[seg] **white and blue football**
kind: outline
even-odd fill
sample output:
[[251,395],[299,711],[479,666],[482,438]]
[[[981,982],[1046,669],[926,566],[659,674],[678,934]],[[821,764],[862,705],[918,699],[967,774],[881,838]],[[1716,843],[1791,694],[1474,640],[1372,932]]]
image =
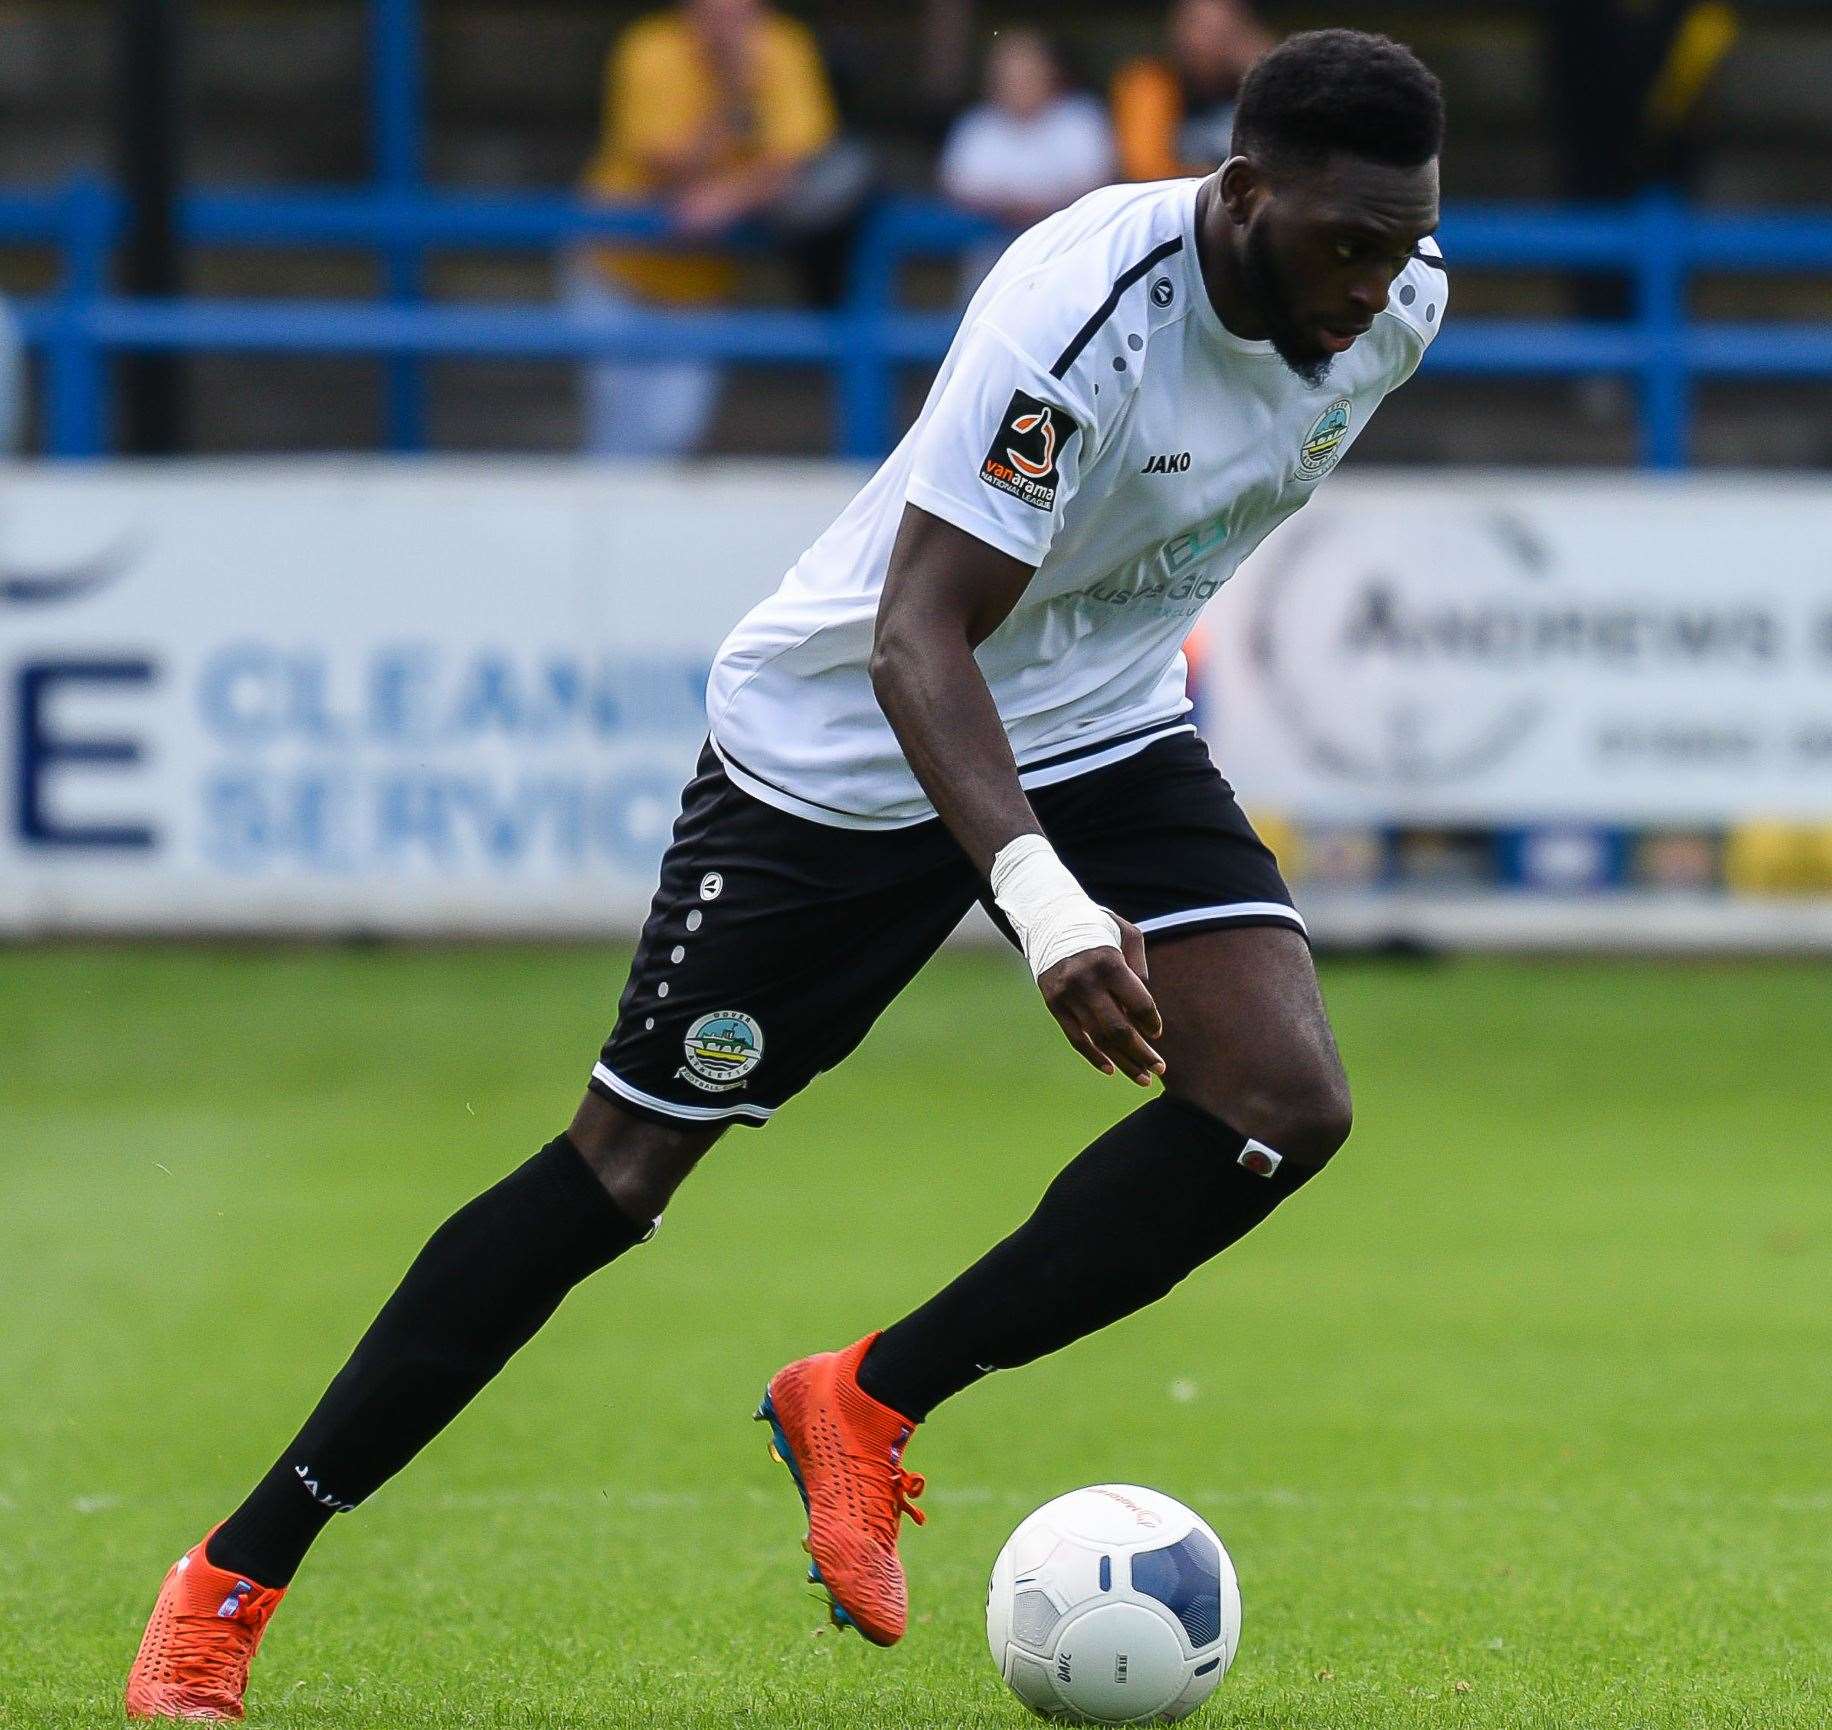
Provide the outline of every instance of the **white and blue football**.
[[1195,1710],[1222,1680],[1237,1650],[1242,1612],[1234,1566],[1216,1533],[1192,1510],[1161,1492],[1132,1485],[1100,1485],[1073,1491],[1044,1504],[1020,1524],[997,1557],[988,1589],[988,1645],[1004,1679],[1022,1702],[1043,1718],[1101,1724],[1175,1721]]

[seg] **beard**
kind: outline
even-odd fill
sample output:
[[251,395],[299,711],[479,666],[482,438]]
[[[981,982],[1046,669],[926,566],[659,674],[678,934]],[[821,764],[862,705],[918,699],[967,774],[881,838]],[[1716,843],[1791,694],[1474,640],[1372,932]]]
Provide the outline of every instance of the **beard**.
[[1315,349],[1290,312],[1296,299],[1287,276],[1274,256],[1264,227],[1249,229],[1244,250],[1244,281],[1274,349],[1289,370],[1310,387],[1320,386],[1334,365],[1335,355]]

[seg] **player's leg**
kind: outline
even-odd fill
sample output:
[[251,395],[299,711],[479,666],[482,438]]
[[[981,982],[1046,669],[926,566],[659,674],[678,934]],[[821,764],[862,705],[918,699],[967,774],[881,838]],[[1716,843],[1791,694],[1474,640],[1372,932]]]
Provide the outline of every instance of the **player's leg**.
[[363,1503],[439,1434],[553,1314],[568,1291],[646,1237],[677,1184],[724,1127],[661,1126],[630,1118],[589,1094],[569,1131],[452,1215],[433,1233],[300,1430],[261,1482],[205,1543],[209,1562],[269,1586],[289,1585],[309,1545],[332,1515]]
[[1027,1222],[924,1306],[880,1335],[861,1364],[864,1389],[913,1421],[990,1370],[1028,1362],[1149,1304],[1265,1218],[1330,1158],[1349,1133],[1349,1096],[1298,917],[1269,852],[1258,841],[1198,741],[1169,740],[1130,762],[1041,794],[1037,806],[1060,851],[1092,893],[1146,931],[1153,993],[1164,1019],[1165,1093],[1108,1130],[1061,1172]]
[[643,1239],[672,1188],[723,1127],[665,1128],[624,1116],[592,1097],[573,1128],[451,1216],[430,1238],[292,1441],[233,1513],[168,1572],[128,1679],[125,1702],[130,1717],[240,1717],[248,1669],[266,1625],[308,1549],[335,1513],[353,1509],[402,1468],[457,1415],[549,1318],[572,1287]]
[[1263,927],[1217,928],[1186,935],[1173,931],[1147,939],[1152,991],[1164,1010],[1167,1025],[1160,1049],[1166,1060],[1165,1095],[1222,1120],[1279,1160],[1252,1157],[1248,1165],[1290,1162],[1311,1176],[1347,1142],[1353,1123],[1350,1087],[1328,1019],[1307,940],[1297,929],[1269,924]]
[[[652,1115],[734,1113],[758,1123],[819,1073],[840,1063],[971,906],[977,881],[969,863],[938,820],[886,833],[816,825],[762,804],[727,784],[722,794],[725,825],[747,839],[738,865],[707,856],[710,868],[691,885],[700,900],[665,954],[667,967],[634,977],[614,1036],[594,1072],[593,1089],[634,1111]],[[805,1511],[812,1580],[827,1587],[839,1620],[851,1615],[872,1638],[900,1635],[906,1602],[893,1534],[907,1480],[898,1457],[908,1426],[869,1402],[828,1399],[838,1381],[830,1353],[773,1379],[758,1416],[771,1419],[774,1449],[790,1469]],[[659,1192],[679,1176],[665,1160],[636,1175]]]
[[[1025,1225],[909,1318],[844,1350],[798,1360],[772,1378],[762,1415],[789,1422],[791,1452],[806,1479],[810,1451],[842,1464],[809,1499],[816,1573],[835,1599],[839,1618],[882,1645],[899,1638],[908,1618],[897,1545],[898,1521],[918,1487],[900,1463],[913,1427],[936,1403],[992,1369],[1027,1362],[1146,1305],[1260,1221],[1330,1155],[1346,1130],[1346,1096],[1296,915],[1274,863],[1197,741],[1181,737],[1108,770],[1033,793],[1033,803],[1063,858],[1096,898],[1148,930],[1160,953],[1178,955],[1154,990],[1166,1020],[1182,1022],[1181,1036],[1160,1047],[1171,1066],[1167,1092],[1103,1135],[1061,1174]],[[1250,1133],[1290,1148],[1269,1178],[1238,1163]]]
[[1326,1163],[1349,1133],[1348,1093],[1322,1011],[1304,940],[1296,931],[1253,928],[1200,933],[1153,946],[1151,985],[1164,1020],[1165,1092],[1099,1137],[1058,1176],[1026,1222],[930,1301],[879,1336],[863,1366],[861,1382],[873,1395],[914,1421],[991,1370],[1029,1363],[1150,1304],[1257,1225]]
[[[438,1434],[554,1312],[567,1290],[648,1236],[674,1188],[747,1104],[643,1104],[618,1100],[604,1088],[602,1059],[568,1131],[436,1230],[293,1442],[237,1510],[205,1542],[207,1561],[269,1587],[285,1587],[330,1515],[359,1505]],[[683,809],[604,1056],[664,1091],[661,1066],[652,1079],[626,1053],[670,993],[671,955],[706,919],[709,863],[730,867],[758,841],[732,828],[727,788],[715,762],[706,758],[683,796]]]
[[[824,831],[737,794],[709,752],[689,788],[612,1033],[569,1131],[447,1221],[427,1244],[292,1443],[237,1510],[167,1576],[128,1683],[132,1715],[239,1715],[248,1662],[268,1618],[310,1543],[335,1512],[358,1505],[442,1429],[551,1315],[570,1287],[642,1240],[686,1173],[731,1122],[757,1123],[844,1054],[972,901],[971,873],[946,840]],[[857,956],[854,967],[834,969],[835,952]]]

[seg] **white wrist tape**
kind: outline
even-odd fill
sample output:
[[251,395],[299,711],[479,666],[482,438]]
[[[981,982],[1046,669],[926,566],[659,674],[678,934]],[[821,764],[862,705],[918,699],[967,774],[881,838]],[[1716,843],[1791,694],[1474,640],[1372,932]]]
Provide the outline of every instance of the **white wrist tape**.
[[1098,947],[1120,948],[1120,931],[1113,916],[1091,900],[1042,835],[1028,834],[1012,840],[995,857],[989,878],[995,902],[1016,931],[1034,978],[1073,955]]

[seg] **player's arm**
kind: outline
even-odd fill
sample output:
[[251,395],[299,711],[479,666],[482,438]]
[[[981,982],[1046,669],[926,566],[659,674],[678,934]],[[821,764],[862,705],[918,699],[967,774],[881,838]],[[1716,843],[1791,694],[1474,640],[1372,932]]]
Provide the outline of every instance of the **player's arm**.
[[1162,1023],[1146,985],[1145,943],[1136,928],[1093,903],[1055,856],[1020,784],[1018,767],[994,701],[973,652],[1010,615],[1034,573],[1033,567],[914,504],[905,507],[877,615],[871,671],[875,693],[921,785],[970,860],[991,881],[996,901],[1017,930],[1045,1001],[1075,1048],[1104,1073],[1118,1069],[1144,1086],[1165,1066],[1150,1042],[1162,1034]]

